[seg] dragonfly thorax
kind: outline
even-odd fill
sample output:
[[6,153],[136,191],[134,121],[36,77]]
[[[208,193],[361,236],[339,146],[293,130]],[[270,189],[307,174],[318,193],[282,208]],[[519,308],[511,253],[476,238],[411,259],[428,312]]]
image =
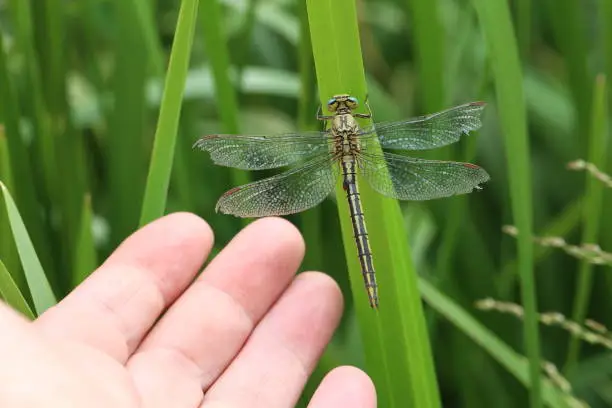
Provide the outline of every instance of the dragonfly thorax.
[[359,131],[359,126],[352,114],[349,113],[345,114],[337,114],[333,117],[331,127],[332,132],[339,135],[346,134],[351,134],[356,135]]
[[359,149],[358,140],[358,136],[360,129],[354,117],[349,113],[345,114],[337,113],[332,120],[331,132],[334,138],[335,148],[335,153],[343,155],[354,155]]

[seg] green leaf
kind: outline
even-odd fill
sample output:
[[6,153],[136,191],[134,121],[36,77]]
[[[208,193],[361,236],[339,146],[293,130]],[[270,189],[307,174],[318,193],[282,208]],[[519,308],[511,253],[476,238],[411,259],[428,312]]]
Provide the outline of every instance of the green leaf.
[[[301,85],[298,106],[298,129],[305,131],[319,128],[321,124],[315,124],[316,120],[314,114],[316,107],[316,95],[314,95],[314,74],[313,59],[306,2],[298,4],[298,11],[300,27],[299,58],[300,81]],[[318,206],[300,214],[301,231],[307,248],[302,267],[306,270],[322,270],[323,264],[323,225],[322,208]]]
[[[376,385],[381,407],[439,407],[440,403],[427,331],[417,286],[416,275],[411,259],[403,221],[398,202],[380,195],[368,188],[367,183],[360,183],[363,210],[368,223],[368,231],[380,288],[380,308],[378,312],[369,308],[354,240],[345,193],[340,179],[336,188],[343,239],[353,294],[366,356],[366,367]],[[352,0],[308,0],[307,5],[313,51],[321,104],[336,94],[348,93],[363,101],[366,95],[366,86],[357,23],[355,4]],[[366,112],[362,105],[361,112]]]
[[520,52],[522,56],[527,56],[528,54],[531,43],[532,21],[532,7],[531,0],[519,0],[515,2],[516,27],[517,35],[518,39],[517,39]]
[[[546,16],[550,21],[553,31],[555,45],[561,50],[567,72],[568,80],[578,120],[574,130],[575,137],[579,139],[581,134],[590,126],[590,114],[592,107],[592,78],[589,68],[589,60],[590,42],[587,38],[588,27],[584,25],[588,21],[583,12],[584,8],[581,0],[546,0],[544,11]],[[587,143],[581,143],[581,153],[585,147]]]
[[79,285],[98,265],[97,256],[92,231],[92,220],[91,195],[86,195],[83,201],[83,205],[81,211],[81,217],[76,246],[74,253],[72,281],[73,288]]
[[191,48],[196,21],[198,6],[198,0],[183,0],[181,3],[168,71],[166,78],[158,122],[146,186],[140,220],[140,226],[164,215],[168,189],[171,173],[183,95],[189,64]]
[[[511,374],[524,385],[529,388],[534,386],[530,378],[529,363],[525,358],[513,350],[467,312],[424,279],[419,279],[419,288],[425,302],[452,323],[460,330],[488,353]],[[544,379],[535,386],[543,389],[544,402],[551,407],[556,408],[565,406],[561,392],[554,388],[549,379]]]
[[17,286],[2,261],[0,259],[0,295],[5,301],[9,305],[13,308],[29,318],[34,319],[34,314]]
[[144,42],[147,51],[147,55],[152,65],[154,75],[163,76],[164,64],[164,53],[160,43],[155,19],[153,15],[152,5],[150,1],[136,0],[128,0],[124,2],[130,7],[126,11],[130,12],[129,17],[133,16],[141,36]]
[[0,189],[2,191],[13,235],[21,261],[27,282],[33,301],[37,315],[41,315],[45,310],[57,303],[56,299],[53,293],[44,271],[36,254],[35,250],[13,199],[3,183],[0,181]]
[[115,2],[118,34],[115,44],[115,73],[113,77],[112,88],[114,104],[109,116],[109,131],[107,135],[107,144],[110,204],[109,220],[112,226],[112,243],[119,243],[137,227],[142,206],[147,160],[141,137],[145,132],[146,102],[143,96],[146,84],[146,77],[144,73],[157,54],[151,50],[150,38],[145,39],[146,23],[143,1],[121,0]]
[[518,265],[521,284],[522,305],[525,312],[524,342],[530,365],[530,379],[532,383],[530,390],[531,408],[541,407],[540,378],[540,346],[535,283],[533,275],[533,264],[531,174],[531,162],[527,134],[525,99],[523,91],[523,78],[517,45],[508,4],[505,0],[473,0],[488,47],[490,64],[492,68],[501,125],[504,139],[513,221],[520,231],[518,238]]
[[[83,153],[83,138],[78,136],[72,124],[66,93],[66,81],[68,74],[69,48],[63,46],[66,36],[66,14],[60,0],[42,0],[36,2],[36,6],[32,8],[32,22],[34,26],[34,48],[28,62],[37,66],[31,68],[31,76],[34,81],[41,81],[29,84],[35,93],[32,97],[40,100],[35,113],[36,125],[36,141],[41,144],[39,150],[47,164],[45,175],[49,177],[48,194],[53,197],[54,211],[64,233],[64,245],[55,247],[53,253],[55,259],[61,259],[61,267],[67,266],[69,257],[67,252],[74,246],[79,216],[80,202],[86,188],[88,174]],[[50,279],[53,271],[47,270]]]
[[[0,259],[3,259],[8,268],[17,272],[18,266],[18,256],[14,244],[8,220],[8,215],[5,209],[3,202],[0,206]],[[11,162],[8,150],[7,141],[5,136],[4,129],[0,127],[0,179],[10,188],[12,188],[13,182],[13,178],[11,168]],[[23,283],[23,275],[21,274],[17,275],[20,283]]]
[[[9,73],[9,61],[5,46],[6,41],[4,35],[0,31],[0,121],[4,128],[3,133],[6,137],[6,158],[1,157],[3,170],[2,179],[14,194],[16,199],[20,206],[33,240],[39,249],[41,257],[46,264],[50,264],[51,257],[47,239],[46,230],[43,224],[37,194],[35,187],[37,183],[29,182],[23,182],[16,185],[12,184],[13,175],[19,174],[21,180],[34,180],[31,157],[26,147],[20,125],[21,112],[19,108],[20,100],[15,88],[15,78]],[[23,282],[23,276],[13,276],[20,286]],[[7,266],[17,274],[11,263],[7,261]],[[8,229],[8,223],[4,226]]]
[[[199,16],[203,34],[203,41],[209,58],[213,76],[216,104],[223,127],[224,132],[234,134],[239,132],[238,119],[238,106],[235,89],[230,80],[230,72],[228,46],[228,41],[223,28],[220,6],[217,0],[204,2],[200,8]],[[231,169],[232,184],[237,185],[247,184],[250,180],[249,174],[243,170]],[[249,2],[249,11],[247,15],[247,25],[252,25],[254,16],[254,0]],[[244,64],[240,64],[238,81],[242,81]],[[250,33],[250,28],[246,27],[247,32],[243,33],[248,37],[243,39],[243,46],[248,46],[246,42]]]
[[[608,136],[608,106],[606,84],[606,79],[603,74],[596,78],[593,102],[593,110],[589,143],[588,161],[600,169],[606,169]],[[586,190],[582,215],[583,221],[582,244],[597,244],[601,227],[604,185],[586,171]],[[587,312],[587,308],[590,302],[593,283],[593,264],[587,260],[582,260],[579,268],[577,288],[573,306],[572,321],[582,324]],[[577,363],[580,347],[580,340],[572,335],[566,363],[567,372]]]
[[438,0],[408,0],[410,15],[412,20],[413,34],[417,54],[416,61],[419,72],[419,93],[424,102],[425,112],[435,112],[443,109],[445,100],[444,65],[445,56],[444,31],[440,19]]

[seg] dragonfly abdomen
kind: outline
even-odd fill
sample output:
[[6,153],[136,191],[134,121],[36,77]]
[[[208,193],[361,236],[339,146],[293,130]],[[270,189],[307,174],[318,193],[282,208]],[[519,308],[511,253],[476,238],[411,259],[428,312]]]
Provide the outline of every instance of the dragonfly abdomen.
[[351,160],[342,160],[343,179],[343,183],[347,196],[353,231],[361,267],[361,271],[368,295],[370,305],[373,309],[378,307],[378,292],[372,255],[364,216],[361,205],[360,196],[356,182],[355,173],[355,163]]

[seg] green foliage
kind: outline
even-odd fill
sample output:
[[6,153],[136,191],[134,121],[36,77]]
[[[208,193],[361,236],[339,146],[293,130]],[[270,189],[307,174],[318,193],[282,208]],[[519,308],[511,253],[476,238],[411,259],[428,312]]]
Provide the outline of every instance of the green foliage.
[[166,198],[171,174],[183,95],[189,64],[198,7],[198,0],[186,0],[181,2],[176,30],[165,83],[153,147],[147,182],[140,219],[141,226],[163,215],[166,207]]
[[[529,368],[529,363],[475,319],[458,305],[437,290],[427,280],[421,280],[419,287],[424,300],[435,310],[459,328],[475,342],[477,343],[501,365],[527,387],[531,387]],[[562,404],[560,393],[553,386],[549,380],[543,380],[544,401],[551,407],[556,407]]]
[[28,304],[4,264],[0,260],[0,297],[9,305],[29,318],[33,320],[34,315]]
[[33,246],[14,201],[6,187],[0,181],[0,192],[2,193],[10,226],[24,271],[28,286],[37,315],[41,314],[50,307],[56,304],[56,300],[43,269],[39,261]]
[[[601,169],[605,168],[607,159],[608,131],[608,105],[606,83],[605,77],[603,75],[596,77],[594,98],[589,145],[588,161]],[[602,216],[602,210],[604,185],[592,176],[586,180],[586,188],[583,212],[583,220],[582,243],[594,243],[598,241]],[[594,266],[591,262],[583,261],[580,265],[576,295],[574,301],[572,319],[580,322],[585,319],[586,313],[592,290]],[[579,342],[573,338],[568,353],[567,367],[575,366],[578,356]]]
[[[540,365],[544,360],[562,366],[576,396],[594,407],[611,406],[608,359],[601,348],[580,347],[563,332],[537,326],[537,311],[558,311],[580,322],[587,317],[612,327],[610,267],[590,265],[549,247],[533,247],[532,236],[560,235],[568,242],[597,241],[606,252],[612,252],[612,191],[585,174],[566,171],[567,162],[584,158],[611,174],[612,143],[602,143],[609,134],[610,107],[604,103],[612,81],[612,1],[428,0],[393,1],[309,0],[307,4],[286,0],[205,1],[189,0],[81,0],[10,0],[0,5],[0,180],[3,184],[0,205],[0,295],[27,316],[37,315],[67,293],[139,225],[174,210],[195,211],[213,225],[218,251],[242,226],[235,218],[213,213],[218,195],[240,182],[273,174],[236,172],[212,165],[207,155],[190,147],[201,134],[237,132],[256,134],[321,128],[315,119],[316,105],[337,93],[351,93],[363,101],[367,92],[376,122],[406,118],[474,100],[487,101],[483,129],[463,138],[456,146],[423,153],[429,158],[471,161],[486,168],[492,178],[479,193],[430,202],[397,204],[360,183],[380,288],[380,312],[370,311],[360,274],[342,188],[318,208],[290,218],[303,231],[308,246],[304,268],[324,270],[337,280],[346,298],[346,316],[305,394],[333,365],[352,364],[365,368],[377,383],[380,407],[437,406],[470,407],[564,406]],[[524,321],[473,309],[474,301],[487,297],[520,303],[526,312]],[[521,231],[516,240],[500,232],[503,225],[513,224]]]
[[[439,407],[440,403],[429,342],[416,282],[417,274],[411,260],[401,212],[397,201],[382,196],[367,187],[367,183],[360,183],[363,210],[368,222],[368,235],[374,256],[374,265],[377,270],[381,307],[379,311],[369,309],[363,282],[347,201],[340,198],[346,195],[342,185],[342,180],[338,180],[336,192],[342,235],[356,309],[362,333],[367,368],[377,387],[381,406],[393,407],[417,406],[422,407]],[[357,26],[355,6],[352,0],[308,0],[307,4],[311,37],[319,91],[320,102],[324,107],[328,97],[347,92],[365,101],[366,87]],[[343,33],[343,36],[333,36],[328,33]]]
[[510,13],[507,3],[502,0],[473,0],[487,42],[499,110],[500,124],[504,137],[511,205],[512,219],[521,232],[518,241],[518,272],[521,284],[522,303],[525,310],[524,342],[530,366],[531,396],[531,407],[541,407],[540,386],[540,353],[539,331],[536,314],[536,291],[533,273],[533,253],[531,233],[533,227],[531,183],[531,175],[529,163],[530,151],[527,136],[526,108],[524,103],[523,80],[516,41],[510,19]]
[[97,256],[92,228],[93,218],[90,196],[84,196],[83,205],[81,211],[81,217],[76,246],[74,253],[74,260],[72,265],[73,275],[72,285],[76,286],[82,282],[98,265]]

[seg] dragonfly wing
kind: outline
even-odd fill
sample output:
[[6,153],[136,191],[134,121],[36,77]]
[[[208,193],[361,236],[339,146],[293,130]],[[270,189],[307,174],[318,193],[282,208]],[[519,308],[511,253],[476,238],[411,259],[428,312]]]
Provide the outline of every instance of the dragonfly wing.
[[440,147],[457,142],[462,134],[466,134],[481,127],[480,115],[485,106],[484,102],[473,102],[432,114],[414,118],[405,121],[382,123],[376,124],[364,131],[365,139],[370,134],[376,133],[382,148],[405,150],[425,150]]
[[453,195],[470,193],[475,189],[480,189],[480,184],[486,182],[490,178],[487,172],[480,167],[469,163],[428,160],[408,157],[390,153],[377,154],[373,153],[359,154],[358,163],[360,173],[366,178],[373,189],[384,195],[401,200],[426,200],[451,196]]
[[318,157],[307,162],[300,166],[269,178],[264,179],[232,189],[222,195],[217,204],[216,210],[228,214],[232,214],[239,217],[259,217],[291,214],[303,211],[322,202],[334,187],[337,174],[337,167],[333,165],[334,161],[330,153],[322,157]]
[[230,135],[217,134],[202,137],[193,146],[209,152],[213,161],[219,165],[248,170],[255,170],[270,169],[285,166],[306,158],[329,151],[329,137],[327,132],[304,132],[303,133],[262,136]]

